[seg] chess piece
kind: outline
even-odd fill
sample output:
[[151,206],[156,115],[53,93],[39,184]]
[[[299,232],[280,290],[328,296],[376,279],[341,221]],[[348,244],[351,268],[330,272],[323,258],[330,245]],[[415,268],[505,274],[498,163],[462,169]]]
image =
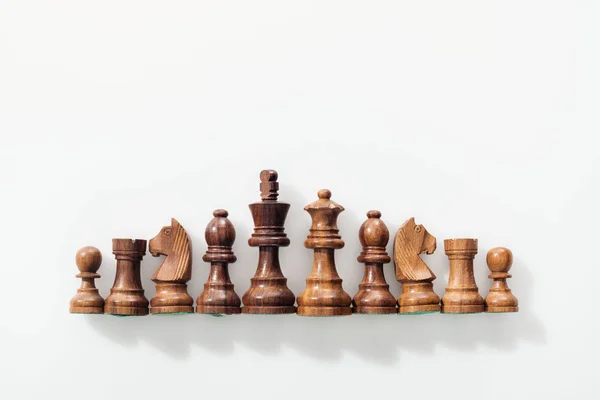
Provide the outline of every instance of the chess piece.
[[76,294],[70,301],[70,307],[69,311],[72,313],[95,314],[102,314],[104,311],[104,300],[99,294],[98,290],[95,286],[95,279],[101,277],[97,272],[101,265],[102,261],[102,254],[97,248],[90,246],[79,249],[76,255],[76,263],[80,273],[75,276],[81,279],[81,285]]
[[484,311],[484,301],[478,292],[478,288],[475,281],[473,270],[473,261],[474,257],[477,253],[477,248],[478,244],[477,239],[446,239],[444,242],[445,248],[445,252],[449,258],[450,263],[449,272],[449,281],[441,301],[443,313],[476,313]]
[[229,276],[228,267],[228,263],[234,263],[237,259],[232,250],[232,246],[235,240],[236,234],[233,224],[227,219],[228,213],[226,210],[218,209],[213,212],[214,218],[210,221],[205,230],[205,238],[209,248],[203,257],[203,261],[211,263],[209,277],[207,281],[204,285],[204,290],[197,299],[196,313],[209,314],[239,314],[241,311],[241,302],[239,296],[235,293],[234,288]]
[[145,296],[141,281],[141,261],[146,252],[146,240],[138,239],[112,239],[113,253],[117,261],[115,279],[110,295],[106,298],[104,311],[106,314],[121,315],[133,315],[138,316],[147,315],[149,302]]
[[278,175],[275,170],[263,170],[260,175],[261,202],[254,203],[249,205],[255,226],[254,232],[248,242],[250,246],[259,247],[259,255],[258,266],[250,287],[243,296],[243,303],[242,312],[253,314],[282,314],[295,313],[295,296],[287,286],[287,281],[282,272],[279,260],[279,247],[290,245],[290,240],[284,232],[284,224],[290,205],[277,201],[279,185],[277,181]]
[[508,248],[498,247],[490,250],[487,254],[487,264],[492,273],[488,276],[493,280],[492,286],[488,295],[485,300],[485,312],[518,312],[518,300],[512,293],[505,280],[512,277],[508,272],[511,268],[513,260],[512,252]]
[[440,312],[440,297],[434,292],[432,280],[436,280],[436,276],[423,261],[418,254],[433,254],[436,249],[436,238],[432,235],[421,225],[416,225],[414,217],[404,223],[399,229],[396,235],[394,245],[394,259],[396,271],[396,279],[402,283],[402,293],[398,300],[399,307],[398,312],[402,314]]
[[193,298],[187,293],[187,282],[191,279],[192,271],[192,251],[191,242],[186,231],[176,219],[172,217],[171,225],[162,227],[160,231],[149,243],[149,251],[154,258],[163,255],[167,257],[154,273],[151,279],[156,285],[156,296],[150,300],[150,314],[193,313]]
[[384,222],[380,218],[382,213],[373,209],[366,214],[368,218],[361,226],[358,234],[359,240],[362,246],[362,251],[358,257],[358,261],[365,264],[365,269],[363,279],[359,286],[359,290],[353,299],[352,303],[353,307],[353,312],[359,314],[387,314],[396,313],[396,300],[389,290],[389,286],[386,281],[383,270],[383,264],[392,261],[386,251],[386,246],[389,240],[389,231]]
[[351,297],[342,289],[342,281],[337,272],[334,257],[334,250],[344,248],[344,242],[338,232],[337,225],[338,215],[344,210],[342,206],[330,200],[331,192],[326,189],[318,191],[318,200],[308,205],[304,209],[311,215],[312,223],[308,236],[304,243],[305,247],[314,249],[314,255],[313,268],[311,274],[306,280],[306,288],[298,297],[298,315],[307,316],[339,316],[351,314]]

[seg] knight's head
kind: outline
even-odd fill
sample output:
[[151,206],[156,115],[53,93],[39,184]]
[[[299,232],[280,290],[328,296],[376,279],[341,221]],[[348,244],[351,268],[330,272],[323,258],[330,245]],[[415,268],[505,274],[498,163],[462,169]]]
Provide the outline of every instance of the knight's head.
[[172,217],[172,222],[170,226],[164,226],[160,231],[154,238],[150,240],[149,245],[149,251],[154,257],[158,257],[160,255],[169,255],[169,254],[173,248],[174,241],[179,227],[179,223]]
[[414,218],[411,218],[401,227],[404,228],[407,236],[412,238],[413,243],[417,244],[419,254],[424,253],[429,254],[433,254],[436,249],[436,238],[428,232],[422,224],[416,225]]

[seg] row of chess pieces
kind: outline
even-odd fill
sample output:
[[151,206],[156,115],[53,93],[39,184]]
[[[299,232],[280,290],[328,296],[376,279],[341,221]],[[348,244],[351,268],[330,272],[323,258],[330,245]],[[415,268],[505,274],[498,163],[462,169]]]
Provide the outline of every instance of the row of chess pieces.
[[306,280],[306,289],[296,298],[288,287],[279,262],[279,247],[289,245],[290,241],[284,231],[284,224],[290,205],[278,201],[278,173],[273,170],[263,170],[260,175],[261,201],[249,205],[256,226],[248,244],[259,248],[258,266],[250,287],[240,300],[228,274],[228,264],[237,261],[232,249],[236,234],[226,210],[215,210],[204,234],[209,247],[202,260],[211,264],[208,279],[194,306],[193,298],[188,294],[187,283],[192,277],[192,248],[190,238],[181,224],[173,218],[149,243],[149,251],[154,257],[167,256],[151,277],[156,286],[156,296],[149,301],[145,296],[141,281],[141,262],[146,252],[147,240],[113,239],[113,252],[117,262],[114,284],[106,301],[101,297],[94,283],[102,261],[102,255],[96,247],[84,247],[77,252],[76,261],[82,283],[70,305],[70,313],[134,315],[184,313],[229,314],[283,314],[294,313],[305,316],[336,316],[356,314],[415,314],[437,312],[449,313],[518,312],[518,302],[506,283],[512,263],[512,254],[509,249],[500,247],[492,249],[487,253],[487,263],[491,271],[492,287],[485,300],[480,294],[473,273],[473,260],[478,250],[477,239],[448,239],[443,242],[449,261],[449,281],[442,299],[433,290],[433,281],[436,277],[419,255],[423,253],[432,254],[436,248],[436,238],[411,218],[399,228],[394,241],[394,261],[396,277],[402,284],[402,293],[398,299],[391,294],[383,273],[383,265],[392,261],[386,250],[389,239],[389,232],[378,211],[369,211],[358,233],[362,251],[357,260],[365,265],[364,277],[353,299],[345,292],[335,266],[334,251],[345,246],[337,228],[337,217],[345,208],[331,200],[331,192],[325,189],[318,192],[318,199],[304,208],[312,217],[312,225],[304,246],[315,251],[312,273]]

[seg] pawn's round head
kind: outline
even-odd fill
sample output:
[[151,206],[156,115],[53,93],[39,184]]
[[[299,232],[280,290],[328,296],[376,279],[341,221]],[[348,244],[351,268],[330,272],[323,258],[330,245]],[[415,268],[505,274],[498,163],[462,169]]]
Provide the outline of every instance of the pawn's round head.
[[488,251],[486,261],[490,270],[493,272],[508,272],[512,266],[513,260],[513,256],[511,251],[507,248],[502,247],[493,248]]
[[95,247],[91,246],[86,246],[79,249],[76,255],[76,263],[78,268],[81,272],[85,272],[96,273],[100,267],[102,260],[102,256],[100,250]]

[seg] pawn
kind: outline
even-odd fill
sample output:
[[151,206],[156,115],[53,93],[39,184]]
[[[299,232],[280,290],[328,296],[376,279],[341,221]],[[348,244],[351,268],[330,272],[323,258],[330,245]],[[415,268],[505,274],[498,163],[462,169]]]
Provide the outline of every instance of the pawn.
[[389,240],[389,231],[384,222],[380,218],[382,213],[374,210],[367,213],[368,218],[361,226],[358,234],[360,242],[362,246],[362,251],[358,257],[358,261],[365,264],[365,268],[363,280],[359,286],[359,290],[352,301],[353,307],[353,312],[359,314],[389,314],[396,313],[396,300],[389,290],[389,286],[386,282],[383,270],[383,264],[392,261],[386,251],[386,246]]
[[512,252],[508,248],[498,247],[490,250],[487,254],[486,262],[489,268],[492,272],[488,277],[494,280],[489,293],[485,300],[485,312],[491,312],[495,313],[504,312],[518,312],[518,300],[512,293],[505,280],[512,277],[508,272],[512,266],[513,258]]
[[76,263],[80,273],[75,276],[82,279],[81,286],[77,291],[77,294],[71,299],[69,312],[73,313],[96,314],[102,314],[104,311],[104,300],[99,294],[98,290],[95,286],[95,279],[102,277],[97,273],[102,262],[102,254],[97,248],[90,246],[79,249],[76,255]]
[[234,263],[237,259],[232,250],[232,246],[235,240],[236,235],[234,227],[227,217],[229,213],[225,210],[219,209],[213,212],[214,218],[210,221],[205,230],[205,238],[209,248],[203,257],[203,261],[212,263],[208,279],[204,286],[204,290],[197,299],[196,313],[208,314],[241,314],[241,300],[234,290],[234,286],[230,279],[228,268],[228,263]]

